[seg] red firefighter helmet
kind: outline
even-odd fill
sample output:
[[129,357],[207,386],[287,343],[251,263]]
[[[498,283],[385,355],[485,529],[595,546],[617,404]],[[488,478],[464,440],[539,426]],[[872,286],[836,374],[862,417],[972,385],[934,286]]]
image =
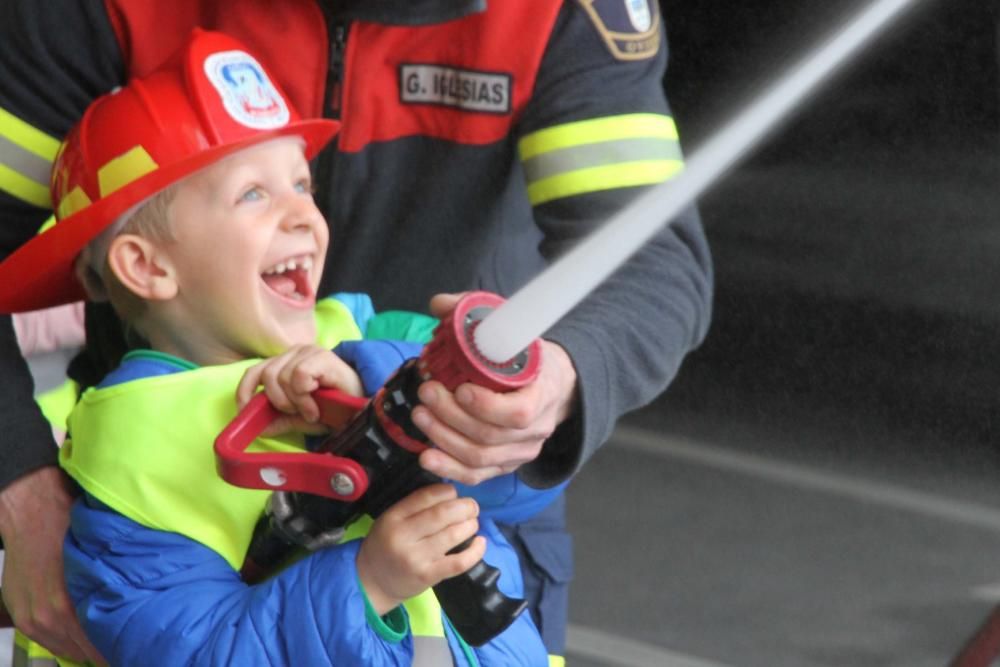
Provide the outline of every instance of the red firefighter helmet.
[[84,298],[83,288],[75,278],[73,264],[78,254],[109,225],[133,207],[182,178],[237,151],[279,136],[299,136],[305,141],[306,157],[312,159],[339,129],[339,122],[322,119],[303,120],[262,66],[241,43],[224,34],[196,29],[181,49],[160,68],[94,101],[66,138],[52,166],[51,193],[57,223],[31,240],[0,264],[0,312],[13,313],[59,305]]

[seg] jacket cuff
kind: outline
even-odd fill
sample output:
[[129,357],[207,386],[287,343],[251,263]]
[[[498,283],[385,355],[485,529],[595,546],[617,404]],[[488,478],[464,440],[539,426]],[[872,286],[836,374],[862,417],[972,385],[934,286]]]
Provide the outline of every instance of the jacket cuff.
[[398,643],[404,639],[409,632],[408,617],[403,606],[399,605],[383,616],[379,616],[373,607],[361,581],[357,578],[357,584],[362,596],[364,603],[366,620],[369,626],[380,638],[388,643]]
[[0,458],[3,462],[0,466],[0,492],[16,480],[38,469],[49,466],[58,466],[58,449],[54,442],[51,427],[40,415],[36,418],[31,418],[3,425],[3,442],[0,446]]
[[608,393],[608,375],[603,356],[595,341],[580,327],[558,325],[546,334],[545,338],[563,347],[571,359],[577,374],[578,402],[574,411],[556,430],[544,444],[539,457],[518,469],[518,475],[525,483],[535,488],[548,488],[564,482],[575,474],[609,435],[614,425]]

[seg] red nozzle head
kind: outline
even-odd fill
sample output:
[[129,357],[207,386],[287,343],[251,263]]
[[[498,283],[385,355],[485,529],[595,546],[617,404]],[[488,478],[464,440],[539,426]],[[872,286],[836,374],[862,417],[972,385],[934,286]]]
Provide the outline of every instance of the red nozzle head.
[[531,383],[539,374],[541,361],[541,344],[537,339],[511,360],[498,364],[484,357],[475,346],[473,334],[479,323],[492,311],[505,301],[501,296],[486,292],[470,292],[461,299],[453,310],[438,326],[431,341],[425,348],[420,358],[419,369],[423,378],[438,380],[453,392],[460,384],[468,382],[499,392],[516,390]]

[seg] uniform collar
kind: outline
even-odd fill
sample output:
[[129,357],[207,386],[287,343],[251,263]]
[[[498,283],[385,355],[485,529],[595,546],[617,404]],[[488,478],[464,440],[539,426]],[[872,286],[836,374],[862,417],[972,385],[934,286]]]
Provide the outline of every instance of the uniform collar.
[[361,20],[392,25],[420,25],[444,22],[484,11],[486,7],[486,0],[317,0],[322,8],[337,18],[351,20]]

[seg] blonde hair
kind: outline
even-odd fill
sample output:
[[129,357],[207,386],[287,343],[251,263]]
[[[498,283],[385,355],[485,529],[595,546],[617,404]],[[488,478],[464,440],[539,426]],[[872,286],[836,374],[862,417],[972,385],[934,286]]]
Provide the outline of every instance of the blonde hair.
[[90,298],[97,301],[109,301],[127,329],[137,327],[146,309],[146,302],[122,284],[112,270],[107,258],[107,252],[114,238],[122,234],[131,234],[162,243],[168,243],[174,240],[170,219],[170,208],[177,191],[176,185],[171,185],[150,197],[123,215],[105,230],[87,246],[77,259],[76,268],[78,279],[83,283]]

